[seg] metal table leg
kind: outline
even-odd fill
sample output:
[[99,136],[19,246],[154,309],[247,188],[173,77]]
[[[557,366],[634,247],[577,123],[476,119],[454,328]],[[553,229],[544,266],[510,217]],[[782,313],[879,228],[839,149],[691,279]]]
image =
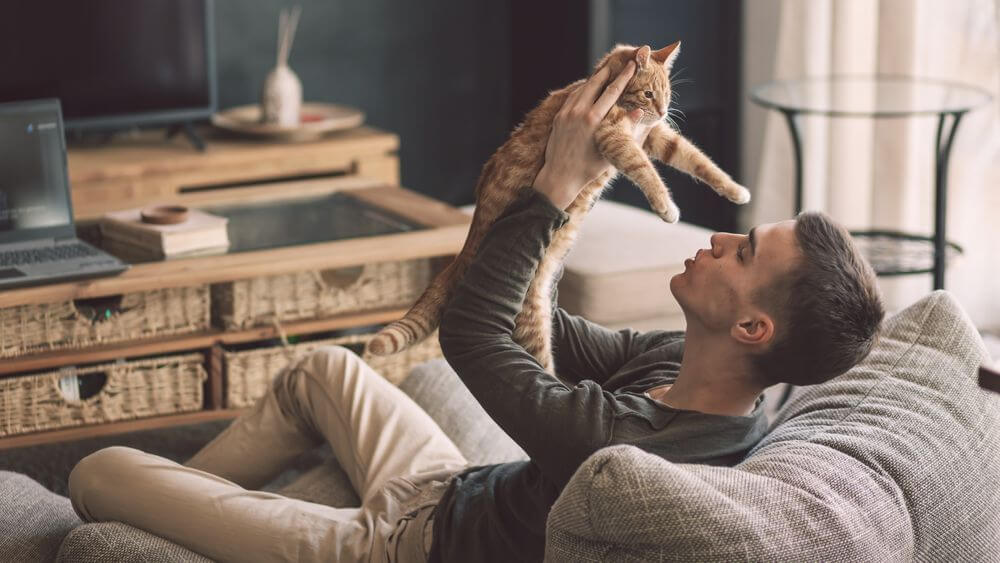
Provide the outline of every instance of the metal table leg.
[[801,136],[796,119],[796,113],[788,110],[782,110],[791,134],[793,146],[795,165],[795,211],[793,216],[797,216],[802,211],[803,195],[803,169],[801,143]]
[[[947,175],[950,152],[956,131],[964,111],[953,113],[942,113],[939,117],[935,141],[935,206],[934,249],[933,286],[935,290],[944,288],[946,249],[946,210]],[[952,117],[950,127],[946,125],[948,115]],[[942,138],[946,139],[942,147]]]

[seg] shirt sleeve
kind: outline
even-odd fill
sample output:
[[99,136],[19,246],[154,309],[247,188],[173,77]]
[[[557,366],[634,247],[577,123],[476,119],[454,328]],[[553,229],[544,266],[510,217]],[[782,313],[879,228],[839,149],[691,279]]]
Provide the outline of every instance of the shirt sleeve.
[[[555,231],[568,221],[568,215],[552,205],[546,197],[533,189],[525,188],[491,228],[465,274],[454,290],[442,318],[439,333],[443,353],[467,387],[487,412],[526,452],[548,478],[563,486],[585,458],[611,441],[615,417],[616,399],[595,380],[584,379],[570,387],[545,372],[534,358],[512,339],[515,321],[539,262]],[[567,347],[582,347],[582,342],[571,337]],[[613,366],[614,361],[603,361],[600,366]]]

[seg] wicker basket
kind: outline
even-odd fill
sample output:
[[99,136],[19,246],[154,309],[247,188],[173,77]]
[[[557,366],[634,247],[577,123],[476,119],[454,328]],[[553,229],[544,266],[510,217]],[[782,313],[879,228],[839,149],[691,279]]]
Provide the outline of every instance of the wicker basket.
[[[239,408],[250,406],[266,393],[269,384],[276,375],[295,360],[321,347],[337,345],[350,348],[360,355],[366,343],[372,338],[374,334],[360,334],[312,341],[289,346],[270,347],[224,353],[226,380],[226,407]],[[398,354],[378,357],[363,355],[363,359],[378,373],[394,384],[402,382],[414,366],[442,355],[436,331],[422,342]]]
[[[200,410],[203,406],[203,383],[207,376],[202,353],[187,354],[101,364],[78,369],[67,368],[57,371],[0,379],[0,436],[146,417],[166,414]],[[106,378],[97,393],[87,398],[79,399],[78,383],[86,376],[98,377],[102,373]]]
[[266,276],[212,285],[212,299],[213,319],[216,326],[230,330],[237,330],[279,322],[325,317],[336,314],[412,304],[428,285],[431,274],[430,259],[376,263],[356,267]]
[[85,347],[100,344],[203,331],[211,328],[208,284],[190,287],[163,289],[90,299],[72,300],[46,304],[21,305],[0,309],[0,357],[14,357],[43,351]]

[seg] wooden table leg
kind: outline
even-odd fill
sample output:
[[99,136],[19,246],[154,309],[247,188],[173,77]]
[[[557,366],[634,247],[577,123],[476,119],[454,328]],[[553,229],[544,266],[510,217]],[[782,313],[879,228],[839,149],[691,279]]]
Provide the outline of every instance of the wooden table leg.
[[209,357],[209,378],[208,393],[209,391],[208,404],[209,408],[213,410],[223,408],[223,348],[219,343],[215,343],[210,350]]

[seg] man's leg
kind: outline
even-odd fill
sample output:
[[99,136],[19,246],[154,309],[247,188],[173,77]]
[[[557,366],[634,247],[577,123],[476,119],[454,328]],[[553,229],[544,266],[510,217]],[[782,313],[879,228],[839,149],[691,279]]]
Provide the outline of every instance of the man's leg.
[[84,521],[120,521],[175,542],[214,560],[249,562],[326,561],[367,561],[376,539],[374,531],[387,525],[358,508],[335,508],[259,491],[249,491],[223,478],[178,464],[170,460],[134,449],[116,446],[100,450],[80,461],[70,475],[69,486],[73,507]]
[[[241,559],[276,548],[275,558],[305,559],[330,555],[341,558],[361,557],[370,549],[378,549],[395,515],[385,513],[393,501],[382,488],[393,477],[458,470],[466,464],[462,455],[430,418],[416,404],[345,348],[323,348],[279,375],[266,396],[248,414],[240,418],[188,462],[188,467],[122,447],[103,450],[81,461],[71,477],[71,496],[79,514],[88,520],[122,520],[212,556],[224,559],[232,547]],[[261,492],[246,491],[240,486],[260,486],[281,469],[281,464],[326,437],[361,497],[371,506],[363,509],[336,509]],[[405,481],[393,480],[388,489],[390,497],[411,493]],[[239,538],[241,533],[252,534],[254,538]]]
[[390,478],[448,469],[458,470],[467,464],[462,454],[431,418],[403,392],[378,374],[354,353],[342,347],[327,347],[317,350],[277,376],[268,392],[247,415],[241,417],[188,461],[185,465],[223,477],[247,488],[257,488],[265,484],[285,467],[288,461],[307,449],[327,440],[363,503]]

